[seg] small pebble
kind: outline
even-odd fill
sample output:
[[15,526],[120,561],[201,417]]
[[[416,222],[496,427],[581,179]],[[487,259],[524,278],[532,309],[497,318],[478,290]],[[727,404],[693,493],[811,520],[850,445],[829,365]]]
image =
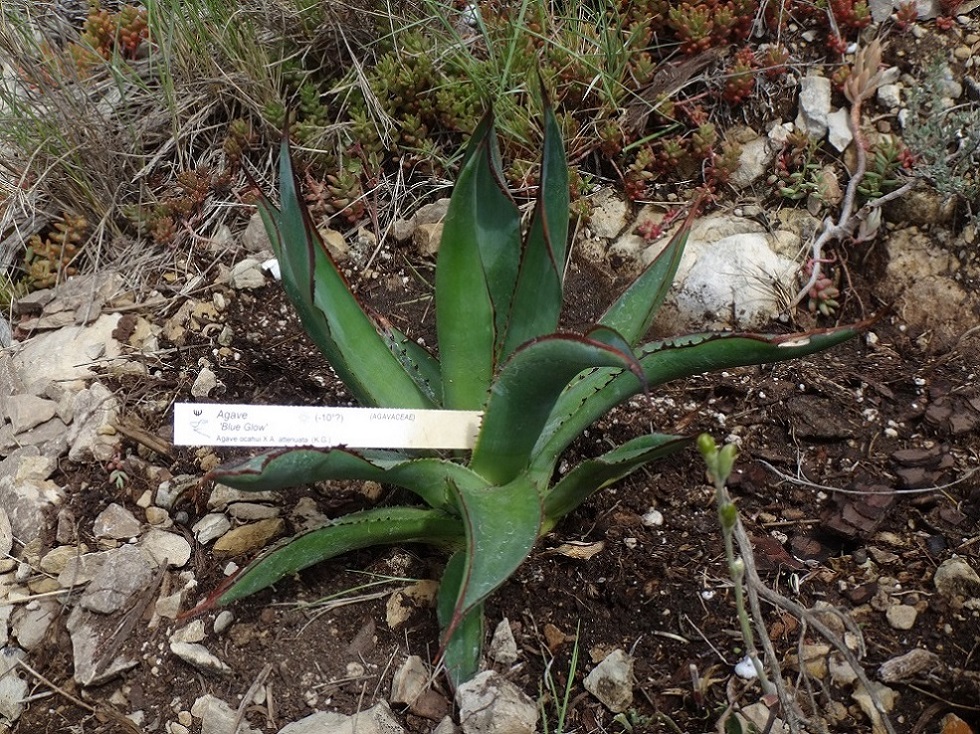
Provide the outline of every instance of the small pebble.
[[909,630],[914,626],[918,613],[915,607],[902,604],[890,606],[886,611],[886,618],[889,624],[893,629],[900,630]]

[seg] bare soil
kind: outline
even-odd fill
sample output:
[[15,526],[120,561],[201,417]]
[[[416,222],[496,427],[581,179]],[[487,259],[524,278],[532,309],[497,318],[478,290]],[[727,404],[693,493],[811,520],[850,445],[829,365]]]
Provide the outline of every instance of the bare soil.
[[[936,652],[949,668],[977,670],[978,612],[949,606],[930,581],[938,564],[955,554],[979,563],[980,476],[973,473],[980,447],[977,339],[965,338],[953,352],[924,355],[896,317],[885,316],[867,337],[799,362],[742,369],[677,382],[608,416],[571,450],[570,459],[597,454],[609,445],[650,430],[738,437],[743,449],[731,487],[770,585],[801,604],[829,603],[853,615],[865,637],[869,675],[884,661],[919,647]],[[758,700],[759,688],[732,675],[743,652],[713,499],[697,452],[688,451],[606,490],[559,525],[487,606],[490,626],[509,618],[521,651],[520,662],[506,674],[535,699],[549,670],[561,691],[569,674],[575,676],[566,727],[580,731],[622,731],[611,714],[585,692],[580,681],[604,653],[620,646],[636,657],[635,703],[628,717],[635,732],[712,731],[725,708]],[[93,715],[58,695],[34,702],[18,723],[17,733],[134,731],[107,710],[145,712],[140,731],[157,731],[206,692],[235,706],[256,679],[270,684],[265,702],[244,707],[249,725],[267,733],[323,707],[351,713],[388,697],[392,673],[409,653],[433,660],[438,636],[433,609],[423,606],[395,631],[386,624],[386,596],[319,613],[316,606],[298,606],[357,587],[380,576],[437,580],[444,557],[425,547],[366,550],[319,566],[232,607],[236,620],[228,632],[207,643],[235,671],[227,677],[205,677],[170,654],[166,644],[173,622],[150,630],[138,623],[122,648],[141,659],[139,666],[99,689],[73,690],[69,639],[61,621],[34,663],[42,675],[97,708]],[[201,357],[214,362],[225,387],[212,397],[223,402],[296,404],[348,402],[330,370],[299,328],[276,283],[255,292],[218,288],[231,303],[225,315],[237,357],[222,358],[214,329],[197,333],[150,368],[152,377],[116,381],[130,420],[165,438],[169,433],[168,401],[186,400]],[[134,502],[149,487],[146,465],[175,474],[200,474],[209,452],[177,447],[170,458],[127,440],[128,466],[128,484],[113,489],[104,467],[61,465],[80,540],[88,542],[93,518],[112,501],[139,512]],[[903,687],[894,718],[898,731],[936,731],[938,719],[949,710],[980,726],[976,698],[935,676]],[[381,311],[402,313],[412,332],[432,342],[431,295],[423,281],[392,268],[360,280],[360,296]],[[569,275],[569,329],[589,324],[623,284],[579,262]],[[323,514],[333,517],[368,504],[360,486],[343,483],[285,494],[284,517],[303,494],[313,496]],[[840,702],[832,732],[870,732],[870,723],[842,689],[825,679],[811,681],[822,714]],[[791,678],[798,644],[823,641],[788,614],[768,610],[769,630]],[[451,696],[440,681],[421,711],[401,711],[409,731],[428,732],[451,707]],[[200,600],[221,583],[225,562],[192,541]],[[887,623],[878,589],[887,589],[921,611],[911,630],[898,632]],[[207,495],[189,494],[171,514],[190,541]],[[602,550],[586,559],[576,558],[567,543],[594,549]],[[662,513],[662,525],[645,524],[642,517],[652,508]],[[376,502],[405,501],[388,489]],[[569,668],[576,639],[580,656],[577,668]],[[874,291],[859,275],[856,287]],[[209,629],[217,610],[203,615]],[[844,318],[860,316],[850,304]],[[180,304],[154,317],[161,321]]]

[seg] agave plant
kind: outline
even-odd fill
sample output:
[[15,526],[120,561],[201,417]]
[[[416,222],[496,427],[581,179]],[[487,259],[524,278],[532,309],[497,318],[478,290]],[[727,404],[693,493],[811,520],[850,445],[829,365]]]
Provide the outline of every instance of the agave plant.
[[451,550],[437,600],[444,662],[452,682],[463,682],[478,669],[483,635],[483,603],[523,562],[539,537],[598,490],[690,443],[687,437],[659,434],[641,435],[596,458],[585,460],[556,480],[556,465],[564,450],[597,419],[632,396],[674,379],[723,368],[780,361],[816,352],[856,335],[860,327],[777,336],[730,333],[700,333],[640,344],[669,289],[685,245],[691,218],[662,252],[584,335],[559,331],[563,273],[566,265],[569,203],[568,169],[555,115],[546,104],[539,192],[524,235],[518,206],[506,188],[491,114],[483,119],[467,145],[446,218],[437,261],[435,292],[439,359],[382,319],[372,318],[362,309],[324,246],[301,200],[285,137],[280,158],[281,210],[262,195],[258,207],[280,263],[283,284],[307,331],[355,398],[366,407],[479,410],[484,414],[475,446],[469,455],[309,448],[275,449],[213,471],[208,478],[242,490],[270,490],[332,479],[373,480],[405,488],[419,497],[418,506],[378,507],[346,515],[271,549],[247,566],[218,598],[220,604],[243,598],[299,570],[354,549],[386,543],[424,542]]

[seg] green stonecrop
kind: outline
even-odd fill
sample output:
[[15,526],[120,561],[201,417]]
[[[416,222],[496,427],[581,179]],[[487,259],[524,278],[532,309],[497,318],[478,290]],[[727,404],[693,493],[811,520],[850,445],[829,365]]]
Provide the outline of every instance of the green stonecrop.
[[510,577],[529,554],[538,538],[593,494],[648,463],[688,446],[688,437],[658,434],[641,435],[556,477],[556,465],[564,450],[602,415],[633,396],[674,379],[713,370],[785,360],[825,349],[858,334],[859,327],[776,336],[735,333],[701,333],[641,344],[673,280],[687,238],[690,218],[653,262],[584,335],[559,331],[563,275],[568,255],[569,176],[558,123],[549,105],[545,105],[540,188],[529,223],[522,234],[520,209],[506,188],[491,114],[484,117],[467,145],[445,222],[436,271],[436,312],[439,359],[382,319],[374,319],[363,310],[325,248],[301,199],[286,140],[281,144],[281,211],[263,196],[258,206],[279,260],[284,286],[305,328],[355,398],[366,407],[481,410],[484,418],[471,455],[302,448],[275,449],[213,471],[208,478],[242,490],[271,490],[331,479],[373,480],[409,489],[421,500],[418,506],[380,507],[352,513],[267,551],[240,573],[218,601],[229,604],[300,570],[354,549],[386,543],[427,542],[450,551],[437,602],[445,666],[454,684],[470,678],[478,669],[484,633],[483,609],[486,598]]

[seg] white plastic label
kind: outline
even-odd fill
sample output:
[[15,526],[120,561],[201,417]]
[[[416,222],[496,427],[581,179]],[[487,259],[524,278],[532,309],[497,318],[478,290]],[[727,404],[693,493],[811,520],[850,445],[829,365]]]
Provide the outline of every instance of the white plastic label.
[[301,446],[391,449],[473,449],[483,413],[476,411],[420,410],[394,409],[178,403],[174,405],[174,444],[197,446],[240,446],[273,447]]

